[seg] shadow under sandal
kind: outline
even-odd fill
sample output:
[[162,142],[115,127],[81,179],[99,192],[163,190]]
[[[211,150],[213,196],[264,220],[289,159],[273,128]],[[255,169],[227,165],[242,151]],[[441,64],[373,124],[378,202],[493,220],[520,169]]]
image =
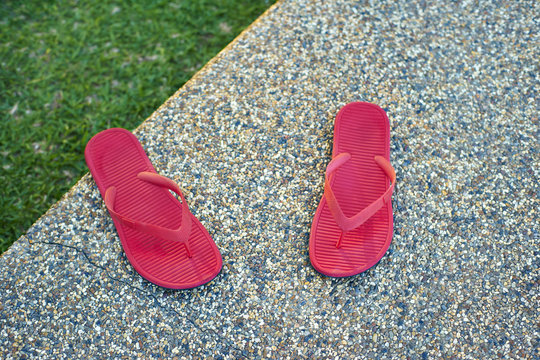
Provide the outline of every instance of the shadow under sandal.
[[[166,288],[177,289],[187,289],[202,285],[210,281],[220,272],[222,265],[222,258],[216,245],[205,228],[191,212],[179,187],[174,181],[157,174],[137,138],[130,132],[124,129],[113,128],[98,133],[87,144],[85,151],[86,162],[103,198],[116,227],[123,248],[132,266],[142,277],[155,284]],[[174,192],[181,198],[180,203],[169,190]]]
[[385,112],[378,105],[362,102],[349,103],[341,109],[336,118],[334,128],[334,137],[332,159],[326,169],[324,193],[316,212],[311,229],[309,250],[311,263],[316,270],[325,275],[336,277],[343,277],[355,275],[365,271],[375,265],[387,251],[393,235],[393,220],[391,198],[396,178],[394,170],[389,161],[390,149],[389,121]]

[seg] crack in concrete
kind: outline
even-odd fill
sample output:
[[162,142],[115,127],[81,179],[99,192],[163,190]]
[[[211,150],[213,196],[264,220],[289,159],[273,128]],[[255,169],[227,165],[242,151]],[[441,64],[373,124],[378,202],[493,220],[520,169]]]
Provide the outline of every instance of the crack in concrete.
[[[29,241],[30,244],[40,243],[46,245],[52,245],[62,247],[66,247],[73,250],[82,255],[90,265],[104,271],[108,278],[113,281],[118,282],[140,292],[153,299],[155,304],[161,309],[174,312],[179,317],[183,317],[197,329],[202,333],[212,333],[213,335],[218,341],[223,339],[215,330],[208,328],[204,328],[200,326],[192,319],[189,316],[180,314],[172,305],[167,306],[162,304],[154,294],[131,284],[121,279],[113,277],[109,272],[108,269],[94,262],[83,249],[70,245],[53,242],[38,241],[34,242]],[[242,356],[247,356],[245,351],[235,346],[230,342],[228,342],[228,346],[242,354]],[[192,312],[194,311],[192,307],[186,304],[186,307]]]

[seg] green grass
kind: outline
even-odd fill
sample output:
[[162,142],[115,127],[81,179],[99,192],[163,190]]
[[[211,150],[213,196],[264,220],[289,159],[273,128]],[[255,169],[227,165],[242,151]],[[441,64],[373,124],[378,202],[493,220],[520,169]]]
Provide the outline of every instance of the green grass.
[[88,1],[1,1],[0,6],[0,183],[1,187],[0,252],[4,251],[43,213],[55,202],[87,171],[83,155],[85,143],[96,133],[110,127],[135,128],[193,75],[200,68],[276,0],[219,0],[129,1],[112,3],[94,0]]

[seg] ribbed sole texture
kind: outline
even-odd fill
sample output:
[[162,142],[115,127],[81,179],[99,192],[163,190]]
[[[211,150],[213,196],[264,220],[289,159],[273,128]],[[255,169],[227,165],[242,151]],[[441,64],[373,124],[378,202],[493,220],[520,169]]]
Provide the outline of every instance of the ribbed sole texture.
[[[156,172],[135,136],[125,129],[108,129],[94,136],[87,145],[85,154],[88,165],[103,197],[108,187],[115,186],[117,190],[115,204],[116,211],[130,218],[160,226],[175,229],[182,224],[182,211],[180,203],[168,190],[138,179],[137,174],[143,171]],[[137,272],[146,279],[163,287],[180,289],[196,287],[213,279],[220,272],[222,261],[218,249],[206,230],[192,214],[192,228],[189,240],[192,257],[188,258],[184,244],[178,242],[159,239],[124,226],[115,220],[115,224],[125,252],[129,260]]]
[[[389,181],[385,174],[373,160],[376,155],[383,156],[389,161],[389,124],[385,112],[376,105],[367,103],[352,103],[345,106],[337,116],[334,131],[333,157],[340,153],[350,153],[352,158],[336,171],[331,181],[331,185],[339,204],[347,217],[355,215],[379,198],[388,189]],[[338,226],[323,196],[313,220],[310,239],[310,258],[315,269],[328,276],[341,277],[355,275],[368,269],[377,263],[389,247],[393,233],[392,205],[388,203],[361,226],[346,233]],[[342,236],[340,248],[335,247]]]

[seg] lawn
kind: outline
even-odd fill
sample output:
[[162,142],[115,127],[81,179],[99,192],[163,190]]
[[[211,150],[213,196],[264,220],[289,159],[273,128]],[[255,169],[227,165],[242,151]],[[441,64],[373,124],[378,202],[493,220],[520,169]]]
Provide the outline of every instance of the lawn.
[[95,133],[110,127],[135,128],[191,77],[198,70],[276,0],[193,0],[124,2],[72,1],[1,1],[0,6],[0,160],[0,182],[2,194],[0,198],[0,252],[4,251],[42,214],[68,190],[87,170],[83,155],[85,144]]

